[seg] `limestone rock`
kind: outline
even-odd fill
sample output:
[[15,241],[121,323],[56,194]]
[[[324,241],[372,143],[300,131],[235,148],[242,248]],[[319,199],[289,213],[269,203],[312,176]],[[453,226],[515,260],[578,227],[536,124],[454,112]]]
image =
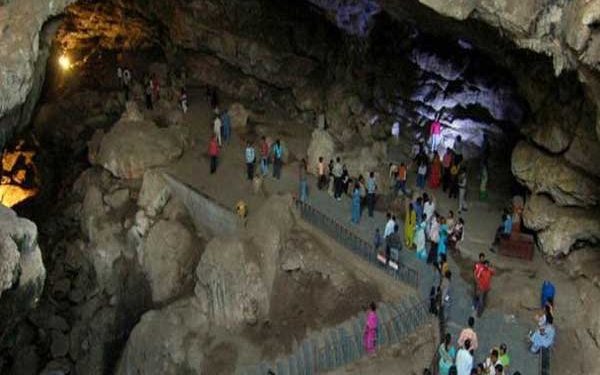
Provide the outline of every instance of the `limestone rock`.
[[204,339],[209,326],[202,306],[196,298],[192,297],[174,303],[161,310],[152,310],[144,314],[131,333],[118,365],[116,375],[127,375],[132,373],[176,375],[182,372],[200,373],[205,356]]
[[560,205],[588,206],[597,204],[600,196],[598,183],[592,178],[580,173],[558,156],[550,156],[521,141],[512,152],[512,171],[519,181],[525,184],[534,194],[545,193],[550,194],[555,202]]
[[69,348],[69,337],[59,331],[52,331],[52,336],[51,353],[53,358],[57,358],[65,356],[68,352]]
[[319,157],[323,157],[323,161],[326,167],[331,159],[335,159],[335,142],[327,130],[315,129],[312,134],[310,143],[307,152],[308,171],[311,173],[317,174],[318,163]]
[[217,237],[212,239],[208,244],[196,270],[197,283],[195,289],[196,296],[201,300],[206,301],[208,317],[212,323],[229,329],[244,324],[256,324],[260,319],[265,318],[269,310],[269,293],[264,280],[265,276],[256,255],[257,249],[237,239],[222,239]]
[[144,242],[143,248],[142,267],[151,288],[153,301],[157,303],[166,301],[180,294],[191,281],[190,277],[197,263],[200,254],[194,243],[194,236],[180,222],[160,220],[150,230]]
[[548,197],[541,195],[533,195],[526,203],[523,215],[523,220],[526,227],[537,231],[538,243],[540,248],[544,253],[554,256],[561,254],[568,254],[572,249],[573,245],[580,241],[585,241],[594,243],[600,241],[600,210],[593,208],[560,207],[554,204]]
[[10,319],[13,313],[26,310],[34,306],[37,302],[43,289],[46,276],[46,271],[43,263],[40,249],[37,243],[37,228],[35,224],[27,219],[21,218],[11,209],[0,205],[0,316]]
[[104,196],[104,202],[109,206],[114,209],[120,208],[126,204],[129,200],[130,193],[128,188],[119,189],[110,194]]
[[108,170],[115,176],[119,178],[141,178],[146,169],[167,164],[180,156],[183,150],[183,146],[169,128],[158,128],[153,122],[140,120],[136,111],[131,109],[136,107],[128,107],[128,111],[123,116],[103,138],[97,155],[96,162]]
[[169,200],[171,193],[169,188],[160,171],[153,169],[149,169],[144,174],[142,186],[139,195],[137,204],[149,215],[153,217],[160,213]]
[[273,282],[276,275],[280,252],[283,247],[293,225],[294,221],[292,214],[292,200],[290,195],[283,196],[272,196],[265,202],[258,212],[252,216],[248,224],[248,233],[252,233],[252,241],[254,245],[259,251],[258,253],[264,282],[266,287],[270,294]]
[[600,141],[593,136],[594,132],[593,123],[581,123],[577,129],[573,141],[564,156],[567,161],[600,178]]
[[249,116],[249,113],[243,105],[239,103],[234,103],[230,105],[228,112],[231,120],[231,125],[233,129],[241,129],[246,128]]

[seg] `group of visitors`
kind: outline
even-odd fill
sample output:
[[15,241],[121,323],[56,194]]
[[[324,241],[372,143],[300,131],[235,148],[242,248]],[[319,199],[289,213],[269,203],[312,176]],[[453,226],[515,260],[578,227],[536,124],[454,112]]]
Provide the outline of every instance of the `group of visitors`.
[[[273,142],[269,142],[269,140],[264,136],[262,136],[258,146],[260,159],[259,163],[260,171],[260,177],[266,177],[269,173],[269,166],[273,164],[273,178],[277,179],[281,179],[281,170],[283,162],[283,148],[279,139],[277,139]],[[256,151],[252,142],[248,139],[246,146],[244,155],[248,180],[253,180],[255,176],[254,169],[257,162]],[[304,158],[300,164],[300,180],[306,181],[306,162]],[[307,195],[307,190],[305,188],[304,195]]]
[[368,210],[368,216],[373,218],[377,196],[378,186],[376,176],[372,170],[365,180],[363,174],[356,177],[351,177],[345,164],[343,164],[340,157],[332,158],[326,166],[323,157],[319,157],[317,165],[317,189],[322,190],[327,189],[330,196],[337,201],[341,201],[343,195],[349,195],[351,199],[351,222],[358,225],[364,207],[366,206]]
[[130,69],[126,67],[117,66],[117,77],[119,84],[120,88],[124,89],[125,97],[126,101],[128,101],[130,96],[130,87],[132,79],[132,74]]
[[[504,342],[494,347],[487,353],[486,359],[482,362],[475,364],[474,357],[475,352],[479,349],[477,334],[474,329],[475,319],[472,317],[468,317],[468,326],[461,331],[458,339],[456,345],[452,345],[452,339],[451,335],[447,333],[438,349],[438,369],[440,375],[508,375],[510,367],[510,358],[507,346]],[[520,372],[516,371],[512,375],[520,375]]]
[[458,210],[459,214],[467,209],[466,198],[468,173],[464,164],[462,155],[463,143],[460,136],[458,135],[454,144],[454,148],[446,148],[442,158],[437,150],[428,155],[426,149],[423,143],[416,144],[413,150],[413,157],[412,162],[407,166],[403,161],[399,164],[390,164],[390,171],[389,175],[395,196],[401,192],[405,195],[409,194],[407,190],[407,176],[408,170],[412,165],[416,165],[416,186],[419,190],[423,191],[427,185],[432,191],[442,187],[443,192],[448,192],[449,198],[458,198],[459,205]]

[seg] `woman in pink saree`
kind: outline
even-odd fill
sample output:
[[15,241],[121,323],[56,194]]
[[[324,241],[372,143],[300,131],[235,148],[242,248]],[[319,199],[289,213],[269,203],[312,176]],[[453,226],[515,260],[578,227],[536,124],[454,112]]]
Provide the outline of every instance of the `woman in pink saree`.
[[370,307],[367,313],[366,318],[366,322],[364,330],[363,339],[363,344],[366,352],[369,356],[373,356],[375,353],[377,342],[378,318],[376,311],[376,306],[374,302],[371,302]]

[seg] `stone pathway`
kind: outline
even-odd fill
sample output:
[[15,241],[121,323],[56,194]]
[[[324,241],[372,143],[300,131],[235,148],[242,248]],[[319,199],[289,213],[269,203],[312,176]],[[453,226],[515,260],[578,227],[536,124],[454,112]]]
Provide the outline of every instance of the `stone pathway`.
[[[478,334],[479,348],[475,354],[476,363],[483,361],[491,348],[496,347],[503,343],[507,344],[511,358],[511,373],[518,370],[523,374],[537,374],[539,366],[539,357],[528,352],[525,337],[532,325],[527,322],[519,321],[512,315],[507,315],[495,309],[487,309],[480,319],[476,319],[475,329]],[[376,211],[373,218],[369,218],[365,209],[358,225],[354,225],[350,221],[351,200],[347,197],[343,197],[341,201],[335,201],[324,191],[317,190],[313,181],[310,191],[309,203],[347,227],[352,229],[355,234],[367,241],[372,242],[375,230],[378,227],[382,233],[386,221],[385,214]],[[471,280],[464,280],[461,276],[461,271],[457,263],[450,257],[449,261],[450,269],[453,274],[451,289],[451,296],[453,300],[448,321],[448,332],[452,335],[453,341],[457,339],[461,329],[465,326],[468,318],[472,314],[471,299],[472,291]],[[433,282],[434,273],[431,267],[416,258],[414,251],[402,250],[400,254],[401,262],[419,271],[421,278],[419,290],[422,297],[427,297]],[[493,285],[492,293],[501,293],[501,285]],[[399,219],[400,231],[403,234],[403,222]]]

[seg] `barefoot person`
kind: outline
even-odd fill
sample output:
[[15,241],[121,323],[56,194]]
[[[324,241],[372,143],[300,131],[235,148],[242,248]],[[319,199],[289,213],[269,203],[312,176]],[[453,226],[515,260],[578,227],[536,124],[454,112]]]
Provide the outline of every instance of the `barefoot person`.
[[373,356],[375,353],[377,343],[378,317],[376,311],[376,306],[374,302],[371,302],[366,318],[366,322],[363,335],[363,343],[365,351],[369,356]]

